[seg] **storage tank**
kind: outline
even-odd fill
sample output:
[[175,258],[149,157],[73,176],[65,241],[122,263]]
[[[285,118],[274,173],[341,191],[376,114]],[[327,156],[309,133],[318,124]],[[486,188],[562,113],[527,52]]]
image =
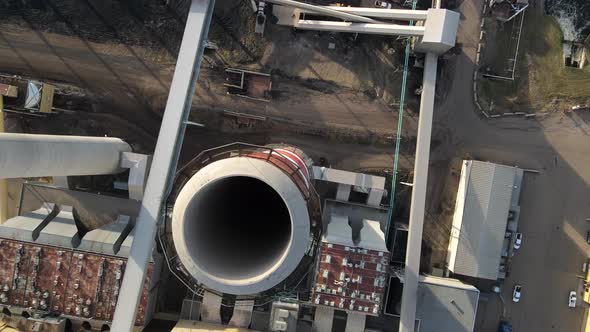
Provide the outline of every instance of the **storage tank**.
[[197,281],[206,287],[223,293],[241,295],[258,293],[272,288],[291,275],[299,265],[310,244],[310,210],[308,205],[310,196],[310,160],[300,150],[290,147],[257,147],[247,146],[247,149],[226,151],[213,157],[206,157],[204,165],[183,184],[174,203],[172,217],[172,238],[177,255],[185,269]]

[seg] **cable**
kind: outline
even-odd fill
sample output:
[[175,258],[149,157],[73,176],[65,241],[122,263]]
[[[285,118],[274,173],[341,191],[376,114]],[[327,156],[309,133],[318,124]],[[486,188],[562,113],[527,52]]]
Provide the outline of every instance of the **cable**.
[[[392,180],[392,186],[390,196],[390,205],[388,211],[388,220],[385,231],[386,241],[387,243],[389,236],[389,231],[393,216],[393,212],[395,205],[395,193],[398,169],[399,156],[401,137],[401,133],[403,121],[403,116],[405,105],[405,99],[409,61],[410,45],[409,38],[406,45],[405,54],[404,67],[400,98],[400,105],[398,117],[398,124],[396,136],[396,141],[394,158]],[[415,11],[417,0],[413,0],[412,5],[412,9]],[[409,25],[411,26],[415,23],[410,20]]]

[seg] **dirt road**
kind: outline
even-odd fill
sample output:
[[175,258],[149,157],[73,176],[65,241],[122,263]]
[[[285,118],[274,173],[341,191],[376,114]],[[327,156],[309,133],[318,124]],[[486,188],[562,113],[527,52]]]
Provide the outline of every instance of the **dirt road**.
[[[164,107],[174,67],[174,58],[165,51],[126,45],[90,42],[75,35],[68,36],[52,33],[37,31],[31,28],[2,24],[0,30],[0,68],[5,72],[19,74],[37,78],[71,83],[87,89],[109,104],[111,109],[101,109],[96,111],[112,113],[135,120],[137,124],[150,131],[157,131],[159,118]],[[322,124],[348,127],[363,132],[372,132],[393,134],[397,121],[397,116],[390,107],[358,91],[329,84],[323,86],[285,77],[278,78],[274,85],[278,97],[269,103],[254,101],[227,95],[222,85],[224,79],[217,71],[205,68],[201,74],[194,102],[200,111],[212,108],[279,116],[291,119]],[[410,118],[407,124],[408,132],[415,131]]]

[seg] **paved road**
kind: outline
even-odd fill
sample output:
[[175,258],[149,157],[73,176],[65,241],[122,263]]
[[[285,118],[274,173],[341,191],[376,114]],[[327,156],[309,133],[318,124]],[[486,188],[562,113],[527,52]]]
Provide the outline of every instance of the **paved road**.
[[[505,282],[503,296],[507,300],[506,316],[513,324],[516,331],[576,331],[580,331],[583,318],[583,308],[568,309],[567,304],[568,292],[578,287],[582,264],[589,253],[590,246],[585,242],[586,230],[590,230],[590,224],[584,221],[590,214],[590,125],[590,115],[553,115],[540,120],[511,119],[492,121],[483,119],[474,109],[472,98],[472,77],[479,27],[478,13],[482,1],[463,1],[460,8],[463,14],[458,39],[463,45],[463,52],[452,61],[450,69],[453,74],[452,87],[444,104],[437,110],[435,124],[438,133],[444,137],[447,144],[432,153],[436,156],[461,157],[467,153],[475,158],[540,170],[538,175],[529,174],[525,175],[521,200],[521,214],[520,231],[524,233],[523,246],[513,259],[512,272]],[[497,297],[492,297],[490,301],[482,306],[484,315],[478,318],[478,332],[496,331],[501,308]],[[511,303],[511,291],[515,283],[523,284],[523,300],[517,304]]]

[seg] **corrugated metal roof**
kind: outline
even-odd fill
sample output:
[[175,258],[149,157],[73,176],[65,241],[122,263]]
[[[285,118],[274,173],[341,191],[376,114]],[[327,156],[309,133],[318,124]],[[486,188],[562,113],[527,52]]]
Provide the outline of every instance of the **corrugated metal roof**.
[[454,273],[463,275],[495,280],[498,276],[498,271],[506,226],[515,180],[517,168],[487,162],[475,161],[465,161],[467,164],[463,171],[468,173],[466,190],[463,205],[457,203],[457,207],[462,206],[463,212],[456,211],[453,222],[453,230],[452,237],[459,237],[456,241],[451,240],[451,251],[455,251],[450,268]]

